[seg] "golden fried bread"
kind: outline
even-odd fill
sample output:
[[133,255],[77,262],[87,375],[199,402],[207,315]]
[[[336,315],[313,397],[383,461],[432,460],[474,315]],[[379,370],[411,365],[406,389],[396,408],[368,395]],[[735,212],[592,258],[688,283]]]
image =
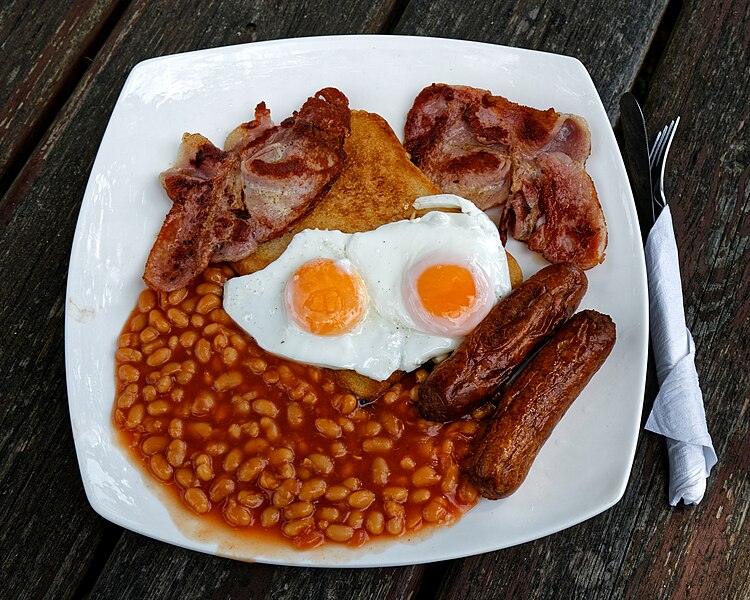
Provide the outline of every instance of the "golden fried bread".
[[[347,157],[343,172],[327,194],[310,213],[279,238],[260,244],[254,253],[233,266],[242,276],[263,269],[282,254],[295,234],[306,229],[338,230],[347,233],[373,230],[384,224],[422,214],[427,211],[415,211],[412,206],[415,198],[442,193],[410,160],[394,132],[382,117],[365,111],[351,111],[351,134],[344,146]],[[403,372],[396,372],[387,381],[379,382],[349,370],[325,369],[326,375],[362,400],[373,399],[385,391],[403,376]],[[517,264],[509,254],[509,263],[512,285],[518,285],[523,278]]]

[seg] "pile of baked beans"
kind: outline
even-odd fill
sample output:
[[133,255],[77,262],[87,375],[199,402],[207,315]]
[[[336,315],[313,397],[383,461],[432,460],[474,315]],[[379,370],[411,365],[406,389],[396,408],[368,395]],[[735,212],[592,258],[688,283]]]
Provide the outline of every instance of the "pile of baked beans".
[[361,407],[355,397],[326,377],[324,370],[288,361],[263,352],[231,319],[222,308],[223,283],[235,273],[227,265],[208,268],[192,286],[166,294],[144,289],[117,343],[114,419],[138,460],[146,465],[152,476],[178,493],[182,502],[197,514],[220,516],[222,522],[238,530],[261,530],[291,541],[299,548],[314,548],[327,540],[359,546],[378,536],[400,536],[427,526],[451,523],[476,503],[478,492],[462,474],[461,464],[480,421],[490,408],[479,409],[469,418],[446,424],[424,421],[414,406],[418,387],[428,373],[421,369],[395,385],[374,404]]

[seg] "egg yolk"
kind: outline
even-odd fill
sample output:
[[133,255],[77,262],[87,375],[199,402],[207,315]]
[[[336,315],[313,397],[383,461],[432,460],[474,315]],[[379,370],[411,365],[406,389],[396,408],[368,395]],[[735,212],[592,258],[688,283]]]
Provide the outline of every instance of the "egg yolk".
[[330,259],[315,259],[305,263],[294,272],[286,287],[286,303],[288,312],[294,321],[303,329],[313,334],[331,336],[343,334],[351,331],[364,316],[367,306],[365,286],[361,278],[357,273]]
[[436,317],[454,319],[459,318],[475,304],[477,297],[477,291],[473,275],[469,269],[459,265],[439,264],[427,267],[419,276],[417,280],[417,292],[424,308],[428,313]]

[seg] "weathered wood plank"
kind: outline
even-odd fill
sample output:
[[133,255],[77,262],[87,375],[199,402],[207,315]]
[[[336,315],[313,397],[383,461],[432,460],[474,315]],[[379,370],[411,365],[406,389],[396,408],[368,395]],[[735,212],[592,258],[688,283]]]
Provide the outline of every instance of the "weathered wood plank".
[[[0,324],[5,332],[0,350],[0,487],[2,491],[0,547],[5,558],[0,569],[4,598],[66,598],[85,591],[93,583],[86,570],[109,553],[119,530],[105,524],[86,504],[75,460],[66,402],[62,326],[65,298],[65,273],[78,210],[89,172],[111,109],[132,65],[145,58],[167,53],[253,40],[329,33],[377,31],[387,20],[393,3],[387,0],[364,7],[353,0],[341,3],[315,3],[304,10],[271,2],[203,2],[190,10],[171,2],[137,2],[128,9],[3,200],[4,215],[0,222],[0,271],[6,284],[0,309]],[[122,538],[117,556],[108,573],[113,581],[132,578],[132,571],[116,571],[133,556],[156,567],[153,580],[144,580],[140,591],[149,596],[147,584],[170,579],[189,553],[163,554],[169,547],[154,542],[146,546],[150,553],[144,556],[144,538],[129,534]],[[196,555],[192,559],[230,590],[237,583],[227,574],[242,571],[243,581],[269,570]],[[356,585],[379,590],[392,578],[379,577],[377,572],[361,571]],[[282,594],[290,575],[280,571],[270,585],[274,594]],[[104,579],[97,588],[106,597],[121,597]],[[311,577],[306,571],[293,571],[300,584]],[[397,581],[405,586],[416,571],[409,571]],[[213,592],[223,596],[221,585]]]
[[571,55],[581,60],[591,74],[612,122],[617,118],[619,95],[631,88],[668,1],[614,3],[584,2],[572,2],[565,0],[498,2],[491,0],[478,0],[469,4],[447,0],[414,0],[407,7],[395,29],[395,33],[467,39]]
[[[671,152],[667,180],[680,250],[688,322],[698,345],[697,361],[706,403],[707,417],[720,461],[709,480],[707,494],[700,506],[669,508],[666,497],[667,469],[664,441],[650,433],[641,434],[628,489],[620,503],[603,514],[576,527],[544,539],[496,553],[448,564],[437,595],[441,598],[513,597],[534,598],[749,598],[750,522],[747,517],[750,501],[747,474],[750,469],[748,425],[750,344],[750,270],[746,260],[750,238],[750,110],[747,105],[750,56],[750,11],[747,0],[726,0],[710,5],[693,1],[684,7],[651,85],[646,110],[654,131],[678,113],[683,119]],[[601,90],[610,89],[610,117],[617,118],[616,96],[630,78],[611,86],[601,79],[609,76],[606,60],[577,55],[590,68]],[[647,395],[646,414],[654,392],[652,384]],[[434,33],[422,26],[418,32]],[[607,38],[606,30],[595,36]]]
[[31,151],[64,99],[66,90],[84,69],[85,53],[95,39],[106,26],[108,19],[121,3],[116,0],[78,0],[62,4],[52,1],[37,2],[25,0],[13,0],[0,6],[0,52],[4,58],[0,63],[0,134],[4,142],[0,146],[0,182],[9,182],[16,173],[10,171],[20,167],[25,155]]

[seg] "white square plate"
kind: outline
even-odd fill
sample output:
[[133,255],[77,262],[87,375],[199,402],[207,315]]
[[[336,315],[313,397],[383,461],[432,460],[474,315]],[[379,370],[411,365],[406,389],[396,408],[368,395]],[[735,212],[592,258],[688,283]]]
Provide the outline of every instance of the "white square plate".
[[[66,360],[70,413],[80,469],[88,500],[101,516],[133,531],[194,550],[261,562],[311,566],[390,566],[450,559],[490,551],[542,537],[590,518],[616,503],[624,492],[632,464],[639,428],[646,368],[648,330],[645,267],[636,212],[620,153],[600,98],[585,67],[574,58],[472,42],[428,38],[345,36],[282,40],[206,50],[144,61],[133,69],[116,104],[96,158],[82,205],[71,254],[66,303]],[[213,531],[201,519],[164,501],[164,494],[139,465],[133,464],[118,442],[111,418],[114,393],[114,352],[118,335],[144,284],[141,278],[146,258],[170,204],[159,183],[158,174],[173,164],[182,132],[199,132],[220,145],[231,128],[251,118],[256,102],[265,101],[278,123],[321,87],[336,86],[348,96],[351,107],[381,114],[402,137],[406,114],[419,90],[435,81],[485,88],[521,104],[582,115],[590,126],[593,150],[586,166],[597,188],[610,233],[606,261],[588,272],[590,286],[581,308],[594,308],[613,316],[619,335],[612,354],[552,434],[519,491],[501,502],[483,500],[454,526],[438,528],[410,538],[368,544],[356,551],[329,544],[307,552],[232,539],[231,533]],[[508,248],[519,259],[526,278],[543,266],[543,260],[512,240]]]

